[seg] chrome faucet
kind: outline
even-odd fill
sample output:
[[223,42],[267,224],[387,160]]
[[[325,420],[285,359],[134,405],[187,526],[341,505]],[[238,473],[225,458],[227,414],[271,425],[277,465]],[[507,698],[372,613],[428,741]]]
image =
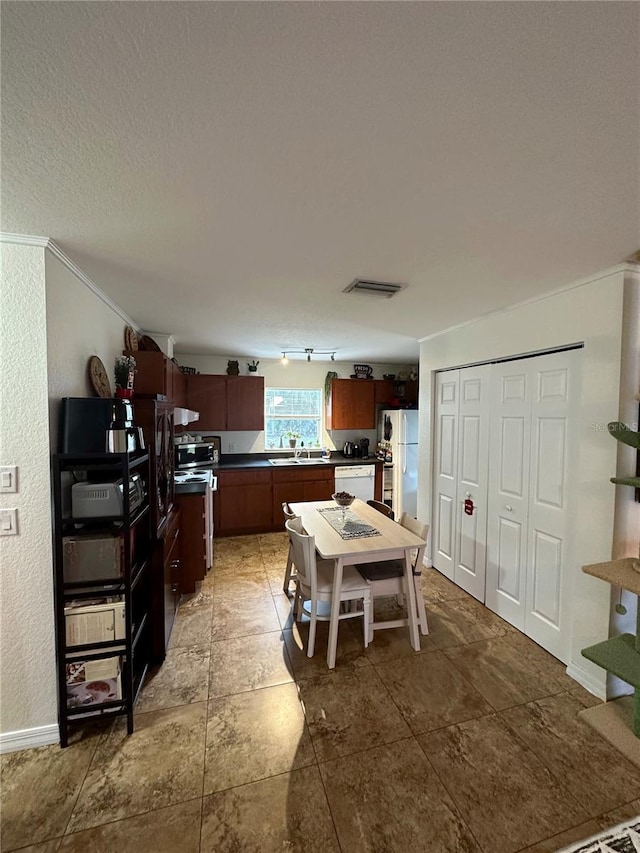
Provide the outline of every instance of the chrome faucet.
[[294,456],[297,459],[301,457],[302,453],[306,453],[308,459],[310,459],[310,449],[306,447],[302,448],[299,448],[295,449]]

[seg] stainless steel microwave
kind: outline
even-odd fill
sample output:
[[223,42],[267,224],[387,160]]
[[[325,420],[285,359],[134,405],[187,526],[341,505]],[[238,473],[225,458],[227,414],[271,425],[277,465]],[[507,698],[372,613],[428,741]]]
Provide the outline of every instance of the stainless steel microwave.
[[176,460],[176,469],[184,469],[210,465],[219,461],[219,453],[217,448],[214,443],[201,442],[196,443],[182,444],[175,444]]

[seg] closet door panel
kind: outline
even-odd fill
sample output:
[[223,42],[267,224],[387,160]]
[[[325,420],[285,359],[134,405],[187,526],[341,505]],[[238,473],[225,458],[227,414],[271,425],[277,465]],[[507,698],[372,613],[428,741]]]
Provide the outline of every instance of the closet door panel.
[[526,570],[529,485],[531,387],[526,361],[518,361],[492,365],[492,396],[488,509],[486,603],[488,607],[522,631],[525,622]]
[[[491,369],[489,365],[460,369],[458,421],[457,531],[455,559],[454,581],[482,603],[485,599],[486,547],[489,429],[489,392]],[[465,501],[472,501],[472,514],[465,512]]]
[[568,490],[570,454],[570,438],[572,431],[580,351],[574,350],[531,359],[531,383],[535,391],[532,401],[531,474],[528,543],[528,578],[526,604],[525,633],[561,660],[568,660],[567,597],[568,593],[570,516]]
[[434,527],[432,539],[433,545],[432,564],[450,580],[454,577],[456,505],[457,475],[457,429],[459,369],[436,374],[436,396],[434,472],[433,477],[434,486],[433,505],[434,509],[433,520]]

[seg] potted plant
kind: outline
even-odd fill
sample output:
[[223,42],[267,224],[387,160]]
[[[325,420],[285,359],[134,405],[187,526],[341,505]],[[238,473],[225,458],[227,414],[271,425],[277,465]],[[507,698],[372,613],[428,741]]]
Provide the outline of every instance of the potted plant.
[[114,375],[116,387],[116,396],[123,398],[131,398],[133,395],[133,389],[134,377],[136,369],[136,359],[132,356],[117,356],[114,365]]
[[285,436],[289,441],[289,445],[292,449],[296,447],[297,440],[301,437],[297,432],[291,431],[285,432]]

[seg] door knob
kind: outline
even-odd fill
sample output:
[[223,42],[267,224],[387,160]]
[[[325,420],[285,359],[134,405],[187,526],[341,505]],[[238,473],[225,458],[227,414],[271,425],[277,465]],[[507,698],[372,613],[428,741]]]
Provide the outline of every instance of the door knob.
[[471,498],[471,492],[468,491],[464,493],[466,498]]
[[505,509],[506,509],[507,512],[512,512],[512,507],[510,505],[506,505]]

